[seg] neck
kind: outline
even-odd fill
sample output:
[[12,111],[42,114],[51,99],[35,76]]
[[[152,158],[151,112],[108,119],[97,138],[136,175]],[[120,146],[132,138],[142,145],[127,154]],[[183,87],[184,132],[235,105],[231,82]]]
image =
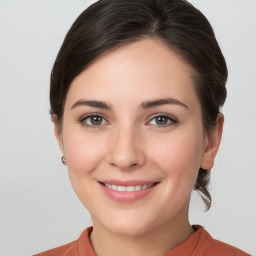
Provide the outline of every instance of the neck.
[[93,247],[95,251],[98,256],[124,256],[128,255],[139,256],[151,256],[162,255],[176,246],[188,238],[194,232],[189,222],[187,216],[185,221],[179,214],[179,217],[171,220],[171,221],[161,226],[156,229],[148,231],[144,234],[133,236],[127,236],[114,233],[97,224],[94,220],[94,228],[90,238]]

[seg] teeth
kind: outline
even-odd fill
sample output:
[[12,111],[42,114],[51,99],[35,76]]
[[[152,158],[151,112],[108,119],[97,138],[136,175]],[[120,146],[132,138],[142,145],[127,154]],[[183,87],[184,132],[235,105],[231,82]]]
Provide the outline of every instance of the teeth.
[[142,186],[138,185],[136,186],[135,187],[135,191],[138,191],[142,189]]
[[126,189],[126,191],[130,192],[134,191],[134,186],[127,186]]
[[154,184],[153,182],[152,184],[144,185],[128,186],[123,186],[107,184],[104,184],[106,187],[111,189],[114,190],[122,192],[129,192],[140,191],[140,190],[149,188],[153,186]]
[[124,186],[117,186],[117,191],[126,191],[126,187]]

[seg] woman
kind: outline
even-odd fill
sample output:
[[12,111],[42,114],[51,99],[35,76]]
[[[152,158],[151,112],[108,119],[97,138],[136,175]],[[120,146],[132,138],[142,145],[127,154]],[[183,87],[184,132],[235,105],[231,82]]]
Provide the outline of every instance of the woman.
[[62,155],[62,163],[67,166],[72,185],[78,197],[91,214],[93,226],[85,230],[77,241],[43,253],[38,255],[81,255],[169,255],[249,255],[236,248],[213,239],[203,227],[191,225],[188,220],[188,211],[191,192],[195,188],[201,195],[207,209],[211,208],[211,198],[207,188],[209,181],[209,171],[213,166],[221,138],[224,119],[219,107],[225,103],[227,71],[226,64],[211,27],[206,18],[188,2],[180,0],[101,0],[91,6],[80,15],[71,28],[66,37],[58,55],[52,71],[50,96],[52,119]]

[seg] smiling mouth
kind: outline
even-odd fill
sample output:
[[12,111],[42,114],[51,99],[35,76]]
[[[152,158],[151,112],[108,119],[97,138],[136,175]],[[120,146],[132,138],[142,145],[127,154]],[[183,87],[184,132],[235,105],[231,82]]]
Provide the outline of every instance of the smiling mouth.
[[146,184],[142,185],[126,186],[117,185],[104,183],[101,182],[102,185],[110,189],[121,192],[133,192],[147,189],[152,187],[156,185],[158,183]]

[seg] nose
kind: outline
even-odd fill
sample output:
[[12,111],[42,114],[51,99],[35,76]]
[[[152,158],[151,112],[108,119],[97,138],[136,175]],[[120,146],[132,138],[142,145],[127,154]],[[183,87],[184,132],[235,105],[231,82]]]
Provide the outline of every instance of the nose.
[[145,150],[143,146],[142,138],[139,133],[134,130],[136,129],[128,128],[123,128],[121,129],[117,129],[112,135],[110,139],[110,145],[108,153],[108,162],[113,166],[117,167],[122,170],[133,170],[141,167],[145,164],[146,160]]

